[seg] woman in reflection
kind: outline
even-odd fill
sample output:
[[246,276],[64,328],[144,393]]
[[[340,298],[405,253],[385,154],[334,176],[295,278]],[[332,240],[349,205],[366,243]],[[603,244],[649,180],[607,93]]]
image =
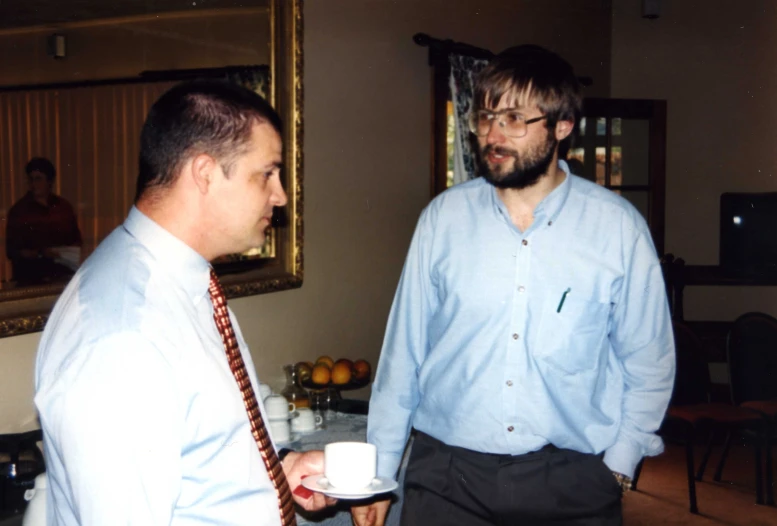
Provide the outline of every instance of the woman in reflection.
[[30,160],[25,169],[28,180],[29,190],[10,210],[8,216],[6,243],[7,254],[12,263],[12,278],[19,285],[33,285],[68,280],[78,266],[82,241],[75,214],[70,203],[52,192],[56,171],[54,165],[46,158],[38,157]]

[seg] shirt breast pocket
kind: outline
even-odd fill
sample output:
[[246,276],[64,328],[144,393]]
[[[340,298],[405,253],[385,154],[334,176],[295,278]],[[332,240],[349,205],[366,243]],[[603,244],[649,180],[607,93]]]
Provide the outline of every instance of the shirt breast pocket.
[[591,299],[574,298],[570,293],[564,300],[559,310],[559,303],[547,301],[543,309],[538,331],[534,343],[534,354],[543,361],[554,367],[573,374],[595,369],[606,347],[604,343],[607,336],[610,305]]

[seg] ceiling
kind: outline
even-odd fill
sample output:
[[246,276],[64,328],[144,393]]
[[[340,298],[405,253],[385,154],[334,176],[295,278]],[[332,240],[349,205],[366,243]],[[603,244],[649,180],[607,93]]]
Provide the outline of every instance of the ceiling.
[[268,5],[269,0],[0,0],[0,29],[69,23],[78,21],[141,15],[166,12],[224,8],[263,7]]

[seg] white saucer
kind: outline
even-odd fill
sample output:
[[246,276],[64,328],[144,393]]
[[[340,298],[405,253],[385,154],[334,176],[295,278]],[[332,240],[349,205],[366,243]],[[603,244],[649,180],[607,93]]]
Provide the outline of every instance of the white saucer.
[[373,479],[373,481],[368,487],[353,491],[335,488],[330,485],[325,477],[321,476],[310,476],[302,479],[302,485],[310,490],[322,493],[327,496],[339,499],[360,499],[382,493],[390,492],[398,487],[398,483],[392,479],[380,477]]
[[292,411],[294,412],[289,412],[287,416],[274,417],[268,416],[266,420],[273,421],[289,420],[295,418],[300,414],[296,411]]

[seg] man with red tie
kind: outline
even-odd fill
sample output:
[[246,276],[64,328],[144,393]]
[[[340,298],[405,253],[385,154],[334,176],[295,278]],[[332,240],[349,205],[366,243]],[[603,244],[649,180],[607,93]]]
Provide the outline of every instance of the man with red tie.
[[279,178],[282,156],[279,116],[263,98],[245,88],[225,83],[198,81],[173,87],[152,106],[142,132],[136,202],[123,225],[117,228],[79,269],[55,307],[42,338],[37,358],[35,399],[43,429],[49,481],[48,525],[282,525],[295,525],[293,501],[311,511],[335,502],[300,486],[301,477],[323,471],[322,451],[304,453],[277,451],[264,424],[264,411],[253,392],[258,383],[248,348],[209,261],[262,245],[274,209],[288,202]]

